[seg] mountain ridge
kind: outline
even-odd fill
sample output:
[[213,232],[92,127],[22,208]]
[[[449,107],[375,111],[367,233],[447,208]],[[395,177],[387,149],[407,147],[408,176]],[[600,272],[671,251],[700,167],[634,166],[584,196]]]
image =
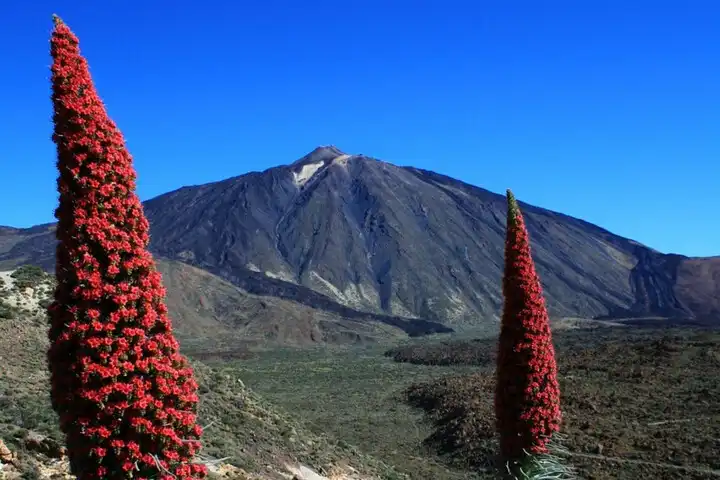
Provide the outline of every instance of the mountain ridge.
[[[252,293],[280,297],[342,312],[344,307],[356,311],[441,322],[453,328],[494,323],[499,318],[506,200],[503,196],[435,172],[409,166],[401,167],[363,155],[349,155],[334,146],[319,147],[292,163],[197,186],[183,187],[143,202],[151,227],[151,250],[158,255],[200,267]],[[718,266],[710,259],[663,253],[581,219],[521,202],[551,315],[594,318],[658,315],[675,318],[720,317]],[[54,257],[52,223],[19,230],[0,229],[0,268],[26,263],[36,263],[52,269]],[[701,285],[695,285],[691,271],[706,271]]]

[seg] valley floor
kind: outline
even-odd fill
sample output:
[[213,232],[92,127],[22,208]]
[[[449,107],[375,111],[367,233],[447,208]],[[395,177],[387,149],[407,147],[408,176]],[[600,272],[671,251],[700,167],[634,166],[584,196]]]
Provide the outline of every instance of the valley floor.
[[[391,352],[397,361],[384,355],[387,349],[379,346],[350,349],[279,350],[262,352],[256,357],[231,363],[241,379],[269,401],[309,422],[311,428],[330,434],[391,465],[415,479],[441,480],[493,478],[482,470],[494,450],[492,426],[492,380],[494,365],[494,339],[449,340],[444,344],[435,339],[415,340]],[[573,463],[585,479],[695,479],[720,478],[720,380],[720,335],[718,331],[685,328],[663,330],[633,327],[562,331],[555,334],[564,404],[565,430]],[[407,406],[407,389],[412,386],[413,396],[436,395],[433,400],[459,404],[478,398],[481,419],[464,425],[475,430],[476,442],[461,448],[446,448],[442,457],[437,454],[442,442],[425,440],[436,430],[442,436],[456,428],[430,409],[426,418],[421,410]]]
[[476,478],[463,469],[451,468],[420,449],[422,442],[431,432],[432,426],[425,422],[421,412],[405,404],[402,393],[405,388],[417,382],[427,381],[460,372],[470,373],[474,367],[447,367],[429,368],[425,366],[395,363],[382,355],[387,347],[371,347],[344,349],[332,348],[301,351],[284,350],[264,352],[257,358],[236,362],[237,374],[251,388],[286,411],[295,413],[317,430],[328,433],[393,466],[413,479],[459,480]]

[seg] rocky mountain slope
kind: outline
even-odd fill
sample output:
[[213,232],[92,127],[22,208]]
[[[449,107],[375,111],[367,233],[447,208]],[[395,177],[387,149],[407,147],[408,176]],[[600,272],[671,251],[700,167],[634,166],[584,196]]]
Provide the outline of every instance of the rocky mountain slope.
[[[294,163],[199,186],[185,187],[149,200],[144,204],[152,229],[151,249],[158,255],[198,266],[253,294],[288,299],[341,314],[349,309],[437,321],[456,328],[492,323],[500,313],[505,214],[505,197],[448,177],[412,167],[400,167],[362,155],[348,155],[333,147],[320,147]],[[601,317],[656,316],[716,320],[720,315],[720,262],[716,259],[695,259],[662,253],[578,219],[522,203],[533,244],[535,258],[552,315],[591,318]],[[0,268],[30,262],[53,268],[53,225],[43,225],[27,229],[0,229]]]
[[[269,404],[245,386],[233,369],[218,367],[211,368],[196,360],[193,364],[200,388],[200,411],[201,423],[208,426],[204,434],[202,458],[212,472],[210,479],[267,480],[368,480],[386,478],[404,478],[389,467],[330,436],[313,432],[296,419]],[[32,268],[24,268],[11,272],[0,272],[0,373],[0,479],[42,478],[71,479],[55,414],[51,409],[45,353],[47,349],[47,323],[43,307],[48,300],[47,293],[53,286],[53,278]],[[183,351],[190,344],[194,334],[181,323],[177,325]],[[193,268],[164,263],[164,270]],[[202,278],[217,283],[205,272]],[[172,271],[170,277],[177,278]]]

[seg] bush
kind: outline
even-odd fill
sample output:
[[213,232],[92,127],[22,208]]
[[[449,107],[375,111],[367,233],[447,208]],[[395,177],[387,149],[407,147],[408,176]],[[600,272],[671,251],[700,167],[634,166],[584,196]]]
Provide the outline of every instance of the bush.
[[47,298],[40,300],[38,303],[41,308],[45,310],[51,305],[53,300],[49,298]]
[[11,274],[11,276],[14,280],[15,286],[20,289],[29,288],[27,287],[35,288],[49,277],[49,276],[41,267],[33,265],[25,265],[20,267]]
[[409,405],[424,410],[435,426],[435,432],[424,440],[424,444],[460,467],[475,469],[485,469],[493,465],[497,444],[495,436],[494,419],[491,403],[486,400],[493,395],[494,379],[492,375],[482,374],[449,376],[434,381],[412,385],[404,391],[405,399]]
[[0,302],[0,319],[10,319],[15,318],[18,312],[17,309],[1,301]]
[[496,356],[496,344],[486,340],[474,340],[470,341],[457,341],[411,345],[394,348],[385,352],[385,356],[391,358],[396,362],[413,364],[441,366],[464,365],[486,366],[494,364]]

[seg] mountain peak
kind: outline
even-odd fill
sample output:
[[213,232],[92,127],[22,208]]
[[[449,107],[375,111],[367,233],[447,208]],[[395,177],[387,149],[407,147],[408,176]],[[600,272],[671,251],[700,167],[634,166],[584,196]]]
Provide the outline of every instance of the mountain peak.
[[326,145],[324,146],[319,146],[292,164],[292,166],[300,166],[310,164],[315,164],[321,162],[327,164],[335,158],[346,154],[333,145]]
[[321,153],[334,154],[335,156],[339,156],[344,154],[344,152],[340,150],[337,146],[333,145],[322,145],[315,148],[310,154],[317,153]]
[[325,146],[319,146],[305,156],[294,162],[290,166],[294,179],[295,184],[299,187],[303,186],[309,180],[318,172],[332,163],[337,160],[344,160],[350,157],[333,145],[327,145]]

